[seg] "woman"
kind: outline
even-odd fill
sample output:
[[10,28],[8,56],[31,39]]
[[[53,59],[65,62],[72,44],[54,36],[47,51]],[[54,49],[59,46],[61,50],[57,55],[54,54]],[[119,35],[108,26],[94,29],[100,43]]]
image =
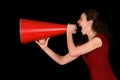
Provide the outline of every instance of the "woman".
[[48,41],[50,38],[39,40],[35,42],[52,58],[55,61],[61,65],[67,64],[68,63],[74,60],[80,56],[82,56],[83,59],[86,63],[88,67],[90,73],[91,79],[92,80],[117,80],[117,79],[113,71],[112,70],[111,66],[109,62],[109,36],[107,28],[107,26],[101,17],[99,13],[95,10],[86,10],[81,14],[80,18],[77,22],[81,28],[81,31],[83,35],[87,35],[88,39],[86,42],[80,42],[77,46],[74,44],[72,34],[75,34],[76,32],[76,28],[77,28],[75,24],[69,24],[68,23],[66,32],[67,38],[67,42],[68,52],[67,54],[63,56],[59,55],[52,50],[46,45],[48,45]]

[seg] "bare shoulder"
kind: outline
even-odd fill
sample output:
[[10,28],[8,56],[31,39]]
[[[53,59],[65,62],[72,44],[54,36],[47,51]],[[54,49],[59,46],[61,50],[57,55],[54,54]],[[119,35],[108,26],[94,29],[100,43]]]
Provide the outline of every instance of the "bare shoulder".
[[97,37],[95,37],[90,41],[95,45],[93,46],[100,47],[102,46],[102,42],[101,38]]

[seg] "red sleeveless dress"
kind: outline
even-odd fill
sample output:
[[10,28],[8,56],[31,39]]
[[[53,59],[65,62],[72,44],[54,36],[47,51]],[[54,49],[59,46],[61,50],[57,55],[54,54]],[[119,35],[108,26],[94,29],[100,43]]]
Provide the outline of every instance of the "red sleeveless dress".
[[93,51],[89,52],[89,53],[82,56],[83,59],[86,63],[88,67],[90,73],[91,79],[92,80],[117,80],[117,78],[112,70],[111,66],[109,62],[109,50],[108,41],[105,36],[101,34],[98,34],[94,37],[99,37],[102,41],[102,46],[101,47],[96,49]]

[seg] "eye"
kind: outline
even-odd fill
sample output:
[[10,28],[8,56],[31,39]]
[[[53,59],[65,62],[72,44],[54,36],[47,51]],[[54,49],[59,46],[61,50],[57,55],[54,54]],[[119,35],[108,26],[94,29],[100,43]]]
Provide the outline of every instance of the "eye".
[[79,19],[82,20],[82,18]]

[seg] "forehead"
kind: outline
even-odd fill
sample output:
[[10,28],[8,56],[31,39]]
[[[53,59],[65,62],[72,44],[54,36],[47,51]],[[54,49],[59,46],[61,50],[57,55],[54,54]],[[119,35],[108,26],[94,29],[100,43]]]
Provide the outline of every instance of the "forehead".
[[86,18],[86,17],[85,13],[82,13],[80,17],[82,18]]

